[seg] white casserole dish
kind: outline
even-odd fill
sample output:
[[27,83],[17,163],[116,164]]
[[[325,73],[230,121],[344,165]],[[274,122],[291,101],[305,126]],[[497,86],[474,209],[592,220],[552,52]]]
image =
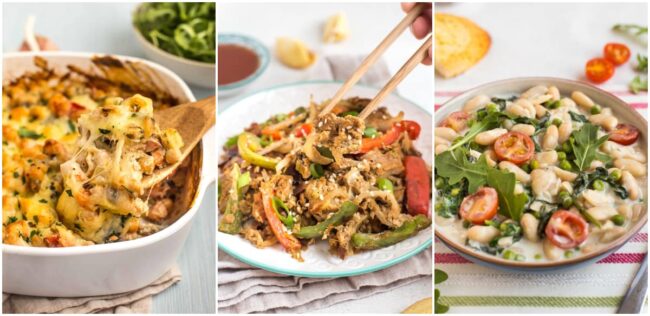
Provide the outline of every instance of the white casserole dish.
[[[196,193],[189,210],[169,226],[154,234],[134,240],[107,244],[65,248],[45,248],[2,245],[3,262],[3,292],[36,296],[65,297],[94,296],[126,292],[141,288],[153,282],[172,267],[184,244],[190,230],[193,217],[195,216],[207,187],[216,177],[215,165],[202,163],[215,161],[214,150],[214,127],[206,135],[200,144],[203,149],[201,153],[200,172]],[[91,68],[93,53],[55,52],[46,53],[12,53],[4,54],[3,63],[3,82],[21,75],[26,71],[36,70],[33,60],[34,56],[40,56],[46,59],[50,67],[63,72],[66,66],[72,64],[84,69]],[[175,74],[162,66],[137,58],[112,55],[119,60],[139,63],[144,66],[156,80],[156,84],[162,87],[182,103],[196,100],[186,84]]]

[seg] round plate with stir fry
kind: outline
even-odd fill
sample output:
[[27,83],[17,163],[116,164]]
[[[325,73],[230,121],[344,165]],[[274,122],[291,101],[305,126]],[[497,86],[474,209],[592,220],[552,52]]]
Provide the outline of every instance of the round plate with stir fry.
[[[488,262],[516,266],[548,266],[558,262],[593,258],[613,250],[642,227],[647,218],[647,160],[645,138],[646,122],[635,117],[611,103],[600,103],[593,101],[616,97],[609,95],[603,97],[595,88],[585,89],[559,81],[560,89],[555,84],[516,85],[521,89],[500,90],[496,82],[492,88],[493,94],[466,94],[461,101],[455,101],[455,108],[446,110],[436,125],[435,140],[436,233],[446,244],[459,245],[461,252]],[[501,88],[514,86],[509,81],[501,84]]]
[[[260,93],[244,99],[220,116],[222,121],[236,118],[241,123],[220,134],[222,147],[219,178],[219,247],[243,261],[273,271],[296,275],[319,276],[349,275],[377,270],[405,259],[425,248],[430,242],[431,169],[429,165],[430,146],[418,146],[428,138],[430,145],[430,115],[396,96],[385,102],[389,108],[379,108],[364,121],[357,117],[369,100],[363,97],[354,97],[343,100],[327,115],[318,117],[325,104],[314,100],[323,100],[332,95],[338,85],[312,83],[307,85],[287,86]],[[375,94],[371,88],[355,88],[360,96],[369,96]],[[424,123],[408,120],[412,117],[422,119]],[[303,91],[320,91],[312,95]],[[274,104],[270,109],[261,104]]]

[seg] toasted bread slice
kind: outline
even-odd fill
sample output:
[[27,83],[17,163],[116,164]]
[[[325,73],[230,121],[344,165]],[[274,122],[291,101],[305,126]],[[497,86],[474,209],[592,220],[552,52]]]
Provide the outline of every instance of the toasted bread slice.
[[491,39],[488,33],[470,20],[462,17],[441,13],[435,13],[435,69],[443,78],[450,78],[458,75],[466,71],[482,59],[489,49],[491,43]]

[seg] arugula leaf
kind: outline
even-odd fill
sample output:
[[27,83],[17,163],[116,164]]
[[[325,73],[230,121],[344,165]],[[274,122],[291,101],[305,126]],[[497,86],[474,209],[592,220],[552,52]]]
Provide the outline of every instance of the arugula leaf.
[[499,122],[499,118],[501,117],[501,112],[495,112],[493,113],[489,113],[483,118],[479,121],[473,124],[470,128],[468,132],[464,135],[460,141],[455,142],[447,151],[452,151],[457,148],[458,148],[474,139],[476,135],[484,131],[492,129],[498,126]]
[[519,222],[525,208],[525,206],[528,200],[528,196],[525,193],[515,194],[515,184],[516,182],[514,173],[505,172],[494,168],[489,168],[487,171],[487,184],[497,191],[499,199],[499,208],[498,212],[502,215],[510,218],[517,222]]
[[637,36],[645,34],[649,33],[648,32],[648,27],[635,24],[618,24],[614,25],[613,30],[616,31],[631,34]]
[[641,91],[648,91],[648,79],[646,78],[642,78],[642,77],[638,75],[630,82],[629,86],[630,90],[635,94],[639,93]]
[[578,168],[579,172],[588,169],[594,159],[599,158],[604,158],[602,154],[598,155],[597,149],[608,139],[608,135],[603,136],[600,138],[597,137],[598,127],[589,123],[585,123],[579,130],[572,132],[573,140],[571,144],[575,158],[573,161]]
[[[449,310],[449,306],[439,303],[440,293],[439,289],[435,289],[434,298],[434,311],[436,314],[440,314],[445,313]],[[436,285],[443,282],[448,279],[448,275],[443,271],[438,269],[434,269],[434,276],[435,282],[434,282]]]
[[468,193],[474,193],[478,188],[486,183],[488,165],[485,157],[483,154],[475,163],[471,163],[468,159],[465,150],[460,148],[453,151],[446,151],[438,155],[435,160],[435,167],[438,175],[447,178],[450,185],[453,185],[459,182],[464,178],[468,181]]

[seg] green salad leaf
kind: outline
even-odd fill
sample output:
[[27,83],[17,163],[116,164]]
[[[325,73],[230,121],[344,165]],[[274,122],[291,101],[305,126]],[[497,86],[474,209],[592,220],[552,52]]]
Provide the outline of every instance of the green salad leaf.
[[473,140],[477,134],[497,127],[499,123],[499,119],[501,118],[503,114],[499,112],[493,112],[491,113],[487,113],[487,115],[476,122],[472,125],[467,133],[459,140],[454,142],[448,151],[452,151],[456,149]]
[[604,155],[596,151],[607,140],[609,136],[607,135],[598,138],[598,127],[589,123],[585,123],[579,130],[572,132],[572,139],[571,144],[575,158],[573,161],[577,167],[579,171],[583,171],[589,168],[593,160],[597,158],[602,159],[609,159]]
[[473,193],[481,186],[486,184],[487,172],[488,166],[485,156],[483,155],[474,163],[470,162],[467,157],[466,152],[463,148],[459,148],[453,151],[446,151],[438,155],[435,160],[435,167],[439,176],[447,178],[450,185],[453,185],[461,181],[464,177],[469,182],[468,191],[469,193]]
[[528,196],[524,193],[515,194],[515,186],[516,182],[515,175],[512,173],[503,171],[493,168],[489,168],[487,171],[487,184],[498,192],[499,206],[498,213],[512,219],[518,223],[523,213],[528,200]]
[[[449,306],[443,304],[439,302],[440,297],[440,293],[439,289],[435,289],[434,306],[434,313],[438,314],[445,313],[449,310]],[[436,285],[441,283],[447,280],[448,278],[448,274],[443,271],[438,269],[434,269],[434,277],[435,281],[434,284]]]
[[148,41],[160,49],[177,56],[193,60],[210,63],[216,63],[216,45],[215,2],[194,3],[184,2],[164,3],[142,3],[133,14],[133,24]]

